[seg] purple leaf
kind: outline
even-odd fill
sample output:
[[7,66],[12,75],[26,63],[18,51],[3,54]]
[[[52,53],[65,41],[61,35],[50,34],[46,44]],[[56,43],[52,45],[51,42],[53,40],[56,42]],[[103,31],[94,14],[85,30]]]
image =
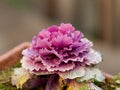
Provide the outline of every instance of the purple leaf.
[[48,82],[47,83],[45,90],[58,90],[59,86],[59,75],[55,74],[54,74],[52,75],[51,75]]

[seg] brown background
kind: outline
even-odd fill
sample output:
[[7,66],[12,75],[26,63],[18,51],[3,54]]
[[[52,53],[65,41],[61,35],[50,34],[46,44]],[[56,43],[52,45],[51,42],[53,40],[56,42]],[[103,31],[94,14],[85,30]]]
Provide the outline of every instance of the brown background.
[[120,72],[120,0],[1,0],[0,3],[0,54],[2,54],[6,52],[10,49],[22,42],[27,41],[31,41],[32,37],[38,33],[42,28],[45,28],[51,25],[55,24],[59,25],[62,22],[69,22],[73,24],[76,28],[81,30],[85,35],[87,37],[94,42],[94,48],[99,51],[103,54],[104,61],[100,64],[100,68],[103,70],[108,72],[112,74],[116,74],[116,73]]

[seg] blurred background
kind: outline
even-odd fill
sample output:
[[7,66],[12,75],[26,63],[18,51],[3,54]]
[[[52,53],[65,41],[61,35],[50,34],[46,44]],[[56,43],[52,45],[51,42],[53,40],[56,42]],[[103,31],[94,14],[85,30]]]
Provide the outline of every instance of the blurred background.
[[40,30],[49,26],[55,24],[59,25],[62,22],[66,23],[68,22],[72,23],[75,27],[83,32],[87,38],[94,42],[94,48],[99,51],[103,54],[103,61],[100,65],[99,67],[103,70],[114,75],[120,72],[120,0],[0,0],[0,55],[1,55],[17,45],[25,41],[31,41],[32,37],[37,34]]

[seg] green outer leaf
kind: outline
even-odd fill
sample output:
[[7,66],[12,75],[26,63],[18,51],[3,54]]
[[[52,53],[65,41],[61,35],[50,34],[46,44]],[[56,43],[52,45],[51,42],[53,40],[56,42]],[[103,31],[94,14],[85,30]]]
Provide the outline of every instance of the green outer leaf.
[[77,78],[76,80],[79,82],[87,81],[93,79],[94,79],[100,82],[103,82],[105,78],[104,76],[99,69],[95,68],[86,68],[86,71],[85,76]]
[[79,66],[77,67],[72,70],[64,72],[59,73],[60,76],[64,79],[75,79],[75,78],[84,76],[85,72],[85,69],[83,67]]

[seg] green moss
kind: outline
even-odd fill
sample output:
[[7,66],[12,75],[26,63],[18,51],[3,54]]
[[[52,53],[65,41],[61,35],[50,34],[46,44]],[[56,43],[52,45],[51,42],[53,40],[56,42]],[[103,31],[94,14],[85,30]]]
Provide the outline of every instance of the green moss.
[[13,71],[12,69],[8,69],[4,71],[0,71],[0,90],[18,90],[10,84],[10,81],[11,75]]
[[10,84],[10,82],[5,82],[7,83],[0,83],[0,90],[20,90]]

